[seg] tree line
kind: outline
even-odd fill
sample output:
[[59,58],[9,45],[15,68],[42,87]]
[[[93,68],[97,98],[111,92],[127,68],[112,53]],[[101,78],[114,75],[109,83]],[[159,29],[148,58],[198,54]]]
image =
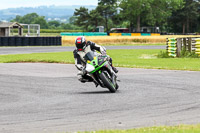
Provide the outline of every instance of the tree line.
[[85,31],[94,31],[97,26],[104,26],[107,33],[111,28],[129,28],[130,33],[131,31],[132,33],[134,28],[136,32],[141,32],[141,27],[160,27],[161,32],[185,33],[189,33],[200,32],[200,0],[98,0],[98,4],[96,8],[92,10],[90,10],[84,7],[80,7],[79,9],[75,9],[74,14],[70,19],[68,23],[62,23],[55,21],[51,21],[47,22],[44,17],[36,14],[37,13],[28,14],[22,17],[18,16],[13,20],[21,23],[25,23],[29,24],[34,23],[40,24],[42,29],[66,29],[79,30],[81,29]]
[[144,26],[153,27],[160,27],[161,31],[162,32],[185,33],[189,33],[200,32],[200,0],[98,0],[98,5],[95,10],[88,11],[88,9],[84,7],[79,7],[81,8],[75,10],[74,15],[75,19],[74,24],[81,26],[87,31],[92,29],[99,25],[105,26],[107,32],[112,28],[128,27],[131,33],[135,28],[137,33],[141,31],[140,28]]
[[45,16],[40,16],[36,13],[29,13],[31,14],[27,14],[23,16],[21,16],[17,15],[15,19],[11,20],[11,22],[16,22],[24,24],[40,24],[40,28],[43,29],[51,29],[66,30],[82,30],[83,28],[79,26],[75,25],[70,21],[70,23],[62,23],[60,22],[55,20],[51,21],[46,21]]

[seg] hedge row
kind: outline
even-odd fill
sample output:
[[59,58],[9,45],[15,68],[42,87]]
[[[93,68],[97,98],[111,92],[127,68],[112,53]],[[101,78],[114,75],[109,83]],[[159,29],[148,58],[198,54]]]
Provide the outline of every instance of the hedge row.
[[[40,33],[55,33],[68,32],[82,32],[82,30],[65,30],[61,29],[63,30],[55,29],[40,29]],[[23,32],[26,33],[28,32],[28,29],[23,29]],[[16,34],[18,31],[18,29],[13,29],[13,30]]]
[[64,30],[50,29],[42,29],[41,28],[40,33],[55,33],[68,32],[82,32],[82,30]]

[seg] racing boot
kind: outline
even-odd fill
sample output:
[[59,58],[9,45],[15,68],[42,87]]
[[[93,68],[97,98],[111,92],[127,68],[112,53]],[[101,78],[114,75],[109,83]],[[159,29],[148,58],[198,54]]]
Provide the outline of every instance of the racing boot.
[[88,80],[86,79],[79,79],[79,81],[83,83],[88,82]]
[[82,76],[85,78],[82,78],[82,82],[81,80],[82,83],[89,82],[93,82],[97,88],[99,84],[91,77],[87,75]]
[[93,78],[89,76],[86,74],[82,75],[82,72],[79,72],[77,75],[79,81],[83,83],[88,82],[93,82]]
[[114,67],[112,63],[112,58],[109,58],[109,61],[114,72],[117,73],[118,73],[118,72],[117,68]]
[[94,80],[95,81],[93,81],[96,87],[98,87],[99,84]]
[[118,72],[117,68],[112,66],[113,71],[116,73],[118,73]]

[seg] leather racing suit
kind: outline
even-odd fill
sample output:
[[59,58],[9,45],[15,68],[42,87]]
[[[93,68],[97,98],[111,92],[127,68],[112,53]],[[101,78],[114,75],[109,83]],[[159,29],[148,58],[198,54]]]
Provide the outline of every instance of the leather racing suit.
[[[86,46],[82,49],[78,49],[76,48],[73,52],[75,61],[75,65],[79,71],[77,75],[79,81],[81,81],[83,83],[88,82],[92,82],[93,80],[93,78],[88,75],[87,74],[84,70],[85,64],[86,66],[86,62],[84,58],[84,57],[88,52],[97,50],[98,51],[103,55],[106,55],[106,49],[103,47],[94,43],[95,42],[87,41]],[[109,60],[111,64],[112,67],[112,60],[110,57],[110,60]]]

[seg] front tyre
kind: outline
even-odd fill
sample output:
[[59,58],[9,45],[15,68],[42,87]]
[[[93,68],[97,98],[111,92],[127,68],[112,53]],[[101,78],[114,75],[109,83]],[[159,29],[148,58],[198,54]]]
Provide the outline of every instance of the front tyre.
[[116,91],[114,84],[112,82],[107,75],[107,73],[106,75],[103,71],[99,76],[100,76],[100,78],[104,84],[109,90],[111,93],[115,93]]

